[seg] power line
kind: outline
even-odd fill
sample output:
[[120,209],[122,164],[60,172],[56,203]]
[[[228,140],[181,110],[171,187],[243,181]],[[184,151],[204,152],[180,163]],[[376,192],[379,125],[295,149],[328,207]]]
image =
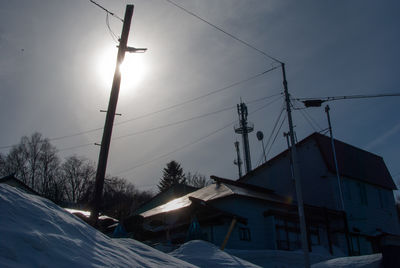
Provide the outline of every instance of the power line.
[[[117,173],[115,174],[118,175],[123,174],[131,171],[137,168],[151,163],[158,160],[175,153],[195,144],[202,141],[203,140],[231,126],[236,123],[236,119],[228,124],[204,136],[196,140],[179,147],[169,152],[156,157],[150,160],[141,163],[134,166],[130,168]],[[278,98],[249,113],[249,114],[253,114],[267,107],[276,101],[281,98]]]
[[122,124],[147,117],[179,107],[184,105],[201,99],[217,93],[221,92],[239,85],[259,77],[264,75],[280,67],[276,66],[268,69],[262,72],[245,79],[233,83],[229,85],[209,92],[203,95],[175,104],[143,115],[117,123],[114,125],[118,125]]
[[[229,110],[235,109],[237,107],[235,106],[231,106],[215,111],[185,119],[166,124],[143,130],[127,134],[113,138],[112,139],[113,141],[141,134],[147,133],[152,131],[159,130],[164,128],[173,126],[177,125],[194,120],[202,118],[219,113]],[[70,147],[60,149],[60,150],[57,151],[63,151],[76,149],[88,146],[95,144],[93,142],[91,143],[87,143]],[[253,103],[257,102],[274,97],[274,96],[281,95],[281,93],[277,94],[276,94],[258,99],[253,100],[248,102],[249,103]],[[274,100],[273,99],[272,103],[279,99],[281,98],[278,98]]]
[[317,98],[297,98],[294,100],[303,101],[301,102],[308,101],[321,101],[321,102],[338,100],[349,99],[353,99],[372,98],[387,97],[391,97],[400,96],[400,93],[392,93],[388,94],[383,94],[363,95],[358,95],[338,96],[323,97]]
[[311,120],[302,112],[304,112],[303,110],[299,110],[300,113],[309,124],[315,132],[318,132],[316,128],[313,124]]
[[53,138],[50,138],[49,141],[55,141],[68,138],[72,137],[86,134],[101,130],[103,129],[103,127],[99,127],[99,128],[90,129],[88,130],[75,133],[67,135],[57,137]]
[[[319,132],[322,131],[322,128],[312,116],[307,112],[306,108],[295,108],[293,104],[291,103],[293,110],[298,110],[303,117],[308,122],[315,132]],[[319,131],[316,129],[317,128],[321,131]],[[292,100],[296,101],[295,99]]]
[[247,42],[242,39],[239,38],[230,33],[218,26],[208,21],[196,14],[170,0],[164,0],[171,4],[187,13],[187,14],[191,15],[207,24],[217,30],[248,47],[271,59],[276,62],[281,64],[282,62],[277,59],[274,57],[259,49]]
[[231,106],[213,112],[207,113],[193,117],[177,121],[159,126],[140,131],[132,133],[127,134],[113,138],[113,140],[116,140],[128,137],[153,131],[168,127],[178,125],[187,122],[213,115],[226,111],[231,110],[236,108],[236,106]]
[[266,148],[268,147],[275,132],[277,126],[284,111],[285,110],[283,106],[284,106],[283,104],[280,112],[274,124],[273,128],[269,137],[266,144],[265,143],[264,149],[268,149]]
[[267,150],[266,156],[268,156],[270,151],[271,151],[272,147],[276,140],[277,136],[279,133],[286,119],[286,115],[285,115],[279,127],[278,131],[277,131],[275,136],[272,142],[268,151]]
[[92,145],[94,145],[93,141],[92,143],[87,143],[83,144],[70,147],[63,148],[58,150],[58,152],[64,151],[77,149],[79,148],[86,147]]
[[[269,137],[266,144],[264,146],[263,151],[267,148],[271,140],[277,126],[278,122],[279,122],[282,115],[284,111],[284,108],[282,104],[281,110],[274,124],[273,128]],[[258,165],[262,162],[263,156],[264,158],[263,154],[262,154],[259,160],[257,165]]]
[[118,43],[118,40],[119,38],[112,30],[109,23],[109,17],[107,12],[106,14],[106,25],[111,36],[114,41],[114,42]]
[[[252,80],[264,75],[278,68],[279,67],[272,67],[262,72],[252,76],[223,87],[218,89],[213,90],[207,93],[185,101],[151,112],[130,119],[124,120],[114,124],[114,126],[120,125],[140,119],[141,119],[173,109],[184,105],[201,99],[217,93],[221,92]],[[103,127],[95,128],[67,135],[51,138],[48,140],[52,141],[64,139],[89,133],[101,130],[103,129]],[[9,148],[13,145],[9,145],[0,147],[0,149]],[[265,97],[266,98],[273,97],[283,93],[279,93],[277,94]]]
[[108,15],[109,14],[118,19],[123,23],[124,21],[123,19],[114,13],[105,8],[99,4],[92,0],[88,0],[92,3],[97,6],[101,9],[105,11]]
[[[268,69],[262,72],[244,79],[233,83],[223,87],[211,91],[203,95],[201,95],[173,105],[136,117],[115,123],[114,126],[120,125],[140,119],[155,115],[163,112],[168,111],[186,104],[194,102],[201,99],[209,96],[229,89],[255,79],[268,73],[280,67],[276,66]],[[73,137],[82,135],[102,130],[104,127],[98,127],[96,128],[90,129],[66,135],[50,138],[49,137],[49,141],[55,141]],[[7,149],[11,148],[14,145],[7,145],[3,146],[0,146],[0,150]],[[277,94],[265,97],[265,98],[274,97],[283,93],[279,93]]]
[[[226,107],[222,109],[215,111],[196,116],[189,118],[177,121],[163,125],[144,130],[132,133],[131,133],[113,138],[113,140],[116,140],[132,136],[149,132],[176,125],[191,121],[220,113],[226,111],[234,109],[236,109],[236,106],[229,106],[231,107]],[[271,98],[271,97],[279,95],[281,93],[266,97],[259,99],[254,100],[250,102],[248,103],[251,103],[258,102],[267,98]]]

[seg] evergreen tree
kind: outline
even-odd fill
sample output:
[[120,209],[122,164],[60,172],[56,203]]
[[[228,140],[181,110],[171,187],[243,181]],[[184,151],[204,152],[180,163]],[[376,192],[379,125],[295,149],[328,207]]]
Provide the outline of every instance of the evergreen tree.
[[183,183],[185,183],[185,176],[183,172],[183,170],[179,163],[173,160],[171,162],[167,163],[167,165],[163,170],[163,176],[160,180],[158,187],[160,191],[161,192],[166,190],[172,186],[176,184]]

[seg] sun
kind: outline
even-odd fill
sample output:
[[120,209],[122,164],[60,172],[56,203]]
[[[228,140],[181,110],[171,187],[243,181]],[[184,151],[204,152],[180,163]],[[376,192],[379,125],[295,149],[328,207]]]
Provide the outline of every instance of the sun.
[[[145,60],[145,53],[126,53],[125,58],[123,62],[120,66],[121,76],[121,91],[125,92],[127,91],[131,93],[135,91],[137,87],[146,75],[148,67]],[[97,71],[100,78],[99,80],[101,84],[105,86],[106,90],[111,88],[113,78],[114,74],[117,55],[117,49],[116,48],[112,49],[107,49],[103,51],[98,59],[97,67]]]

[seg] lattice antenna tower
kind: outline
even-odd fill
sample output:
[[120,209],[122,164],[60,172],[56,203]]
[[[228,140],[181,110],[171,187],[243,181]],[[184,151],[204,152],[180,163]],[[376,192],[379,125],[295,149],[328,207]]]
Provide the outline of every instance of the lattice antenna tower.
[[248,133],[251,133],[254,129],[254,124],[250,122],[247,121],[248,112],[247,107],[245,103],[241,102],[241,103],[237,105],[237,109],[239,117],[239,123],[234,126],[235,133],[243,135],[242,136],[242,138],[244,161],[246,172],[246,173],[250,172],[252,168],[251,165],[250,149],[249,144]]

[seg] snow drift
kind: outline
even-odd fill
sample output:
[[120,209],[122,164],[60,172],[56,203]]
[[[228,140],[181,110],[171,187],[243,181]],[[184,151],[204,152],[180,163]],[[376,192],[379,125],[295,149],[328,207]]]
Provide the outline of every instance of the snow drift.
[[200,267],[208,267],[206,268],[215,267],[261,267],[244,260],[229,254],[221,250],[211,243],[199,240],[194,240],[188,242],[184,244],[179,248],[169,254],[175,257],[188,262],[196,265]]
[[382,254],[378,253],[380,254],[375,254],[362,256],[346,257],[338,258],[329,260],[312,265],[312,268],[334,268],[338,267],[345,268],[379,268],[383,266],[381,266],[382,260]]
[[[208,267],[261,267],[247,261],[267,267],[302,267],[302,255],[298,252],[229,250],[230,253],[240,257],[236,257],[219,249],[211,243],[196,240],[188,242],[168,255],[132,239],[111,239],[68,212],[46,199],[24,193],[10,186],[0,184],[0,267]],[[312,268],[327,267],[351,267],[376,268],[380,266],[382,255],[380,254],[365,256],[338,258],[314,264]],[[245,257],[248,261],[239,258]],[[318,258],[323,258],[323,254]]]
[[188,263],[156,250],[132,239],[111,239],[99,232],[68,212],[46,199],[24,193],[7,185],[0,185],[0,267],[7,267],[197,267]]

